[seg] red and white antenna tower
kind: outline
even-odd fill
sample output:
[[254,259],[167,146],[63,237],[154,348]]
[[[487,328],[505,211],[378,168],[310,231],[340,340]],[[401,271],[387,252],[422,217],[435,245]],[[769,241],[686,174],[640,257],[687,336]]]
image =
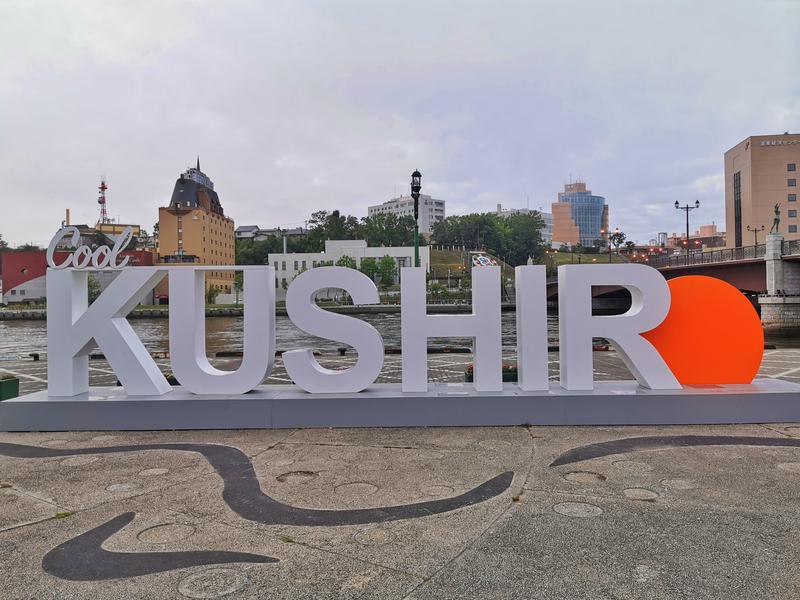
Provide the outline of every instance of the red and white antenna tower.
[[105,193],[108,188],[106,184],[105,177],[101,178],[101,183],[99,187],[99,194],[98,203],[100,206],[100,216],[99,223],[106,223],[110,222],[108,215],[106,204],[107,202]]

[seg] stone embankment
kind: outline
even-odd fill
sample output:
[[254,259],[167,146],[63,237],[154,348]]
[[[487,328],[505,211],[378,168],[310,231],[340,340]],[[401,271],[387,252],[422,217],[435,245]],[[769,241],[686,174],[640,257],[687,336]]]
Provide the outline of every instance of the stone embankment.
[[[380,305],[323,305],[323,308],[332,312],[344,314],[367,314],[400,313],[400,304],[382,304]],[[0,320],[46,320],[46,309],[31,309],[29,310],[0,310]],[[427,306],[427,313],[432,314],[467,313],[472,311],[472,304],[435,304]],[[168,307],[141,308],[136,309],[129,314],[127,318],[168,318]],[[213,307],[206,309],[206,317],[237,317],[243,315],[243,307]],[[286,310],[284,306],[278,306],[276,310],[277,315],[286,316]],[[502,304],[502,310],[514,310],[515,306],[511,303]]]

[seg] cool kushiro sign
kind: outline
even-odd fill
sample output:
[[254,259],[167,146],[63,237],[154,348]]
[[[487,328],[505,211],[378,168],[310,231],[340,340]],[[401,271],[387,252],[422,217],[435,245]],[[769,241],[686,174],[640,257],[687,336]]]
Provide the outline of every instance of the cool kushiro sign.
[[[257,387],[271,373],[275,348],[275,274],[272,267],[125,267],[90,307],[87,302],[86,269],[48,270],[48,383],[50,396],[74,396],[88,391],[88,354],[97,342],[129,396],[162,395],[172,390],[125,317],[167,274],[169,286],[169,336],[172,370],[183,387],[198,395],[243,394]],[[562,267],[559,275],[561,350],[561,386],[569,391],[593,389],[592,337],[602,337],[612,341],[640,385],[657,391],[682,388],[654,346],[640,335],[657,327],[668,314],[670,291],[664,278],[653,268],[636,264]],[[295,384],[310,393],[356,393],[374,384],[383,366],[384,348],[380,333],[371,325],[355,317],[324,311],[313,302],[317,291],[332,287],[344,289],[358,305],[379,304],[377,286],[363,273],[344,267],[320,267],[300,274],[287,289],[286,313],[296,326],[309,334],[351,345],[359,355],[355,366],[341,371],[322,368],[309,348],[283,352],[284,367]],[[500,267],[475,267],[473,271],[473,313],[466,315],[427,315],[425,272],[420,268],[405,268],[401,275],[402,392],[427,392],[427,339],[433,337],[465,337],[475,339],[474,389],[483,392],[502,391]],[[244,352],[241,366],[235,371],[221,371],[210,364],[205,353],[205,270],[237,269],[244,271]],[[546,390],[549,386],[547,367],[546,279],[544,266],[523,266],[516,269],[519,388],[524,391]],[[620,285],[631,291],[632,309],[620,316],[592,316],[591,287]]]
[[[552,386],[548,379],[547,284],[544,266],[516,267],[516,321],[518,384],[502,384],[500,267],[483,265],[472,270],[472,314],[427,315],[425,271],[419,267],[401,270],[402,386],[374,384],[383,367],[384,345],[378,330],[359,318],[322,310],[313,299],[318,290],[334,287],[346,291],[358,305],[379,304],[377,286],[361,272],[343,267],[319,267],[300,274],[287,289],[286,310],[293,323],[304,332],[352,346],[358,354],[354,365],[341,371],[322,367],[309,348],[285,351],[281,358],[295,386],[259,385],[272,371],[275,352],[275,271],[269,266],[180,266],[124,267],[118,256],[122,243],[103,249],[80,248],[59,265],[52,262],[55,241],[48,255],[48,391],[0,403],[0,429],[129,429],[255,427],[628,423],[684,423],[800,420],[799,385],[753,379],[760,364],[763,340],[758,316],[745,298],[728,284],[706,277],[682,277],[667,282],[657,270],[641,264],[564,265],[558,271],[560,381]],[[244,314],[244,352],[240,368],[227,372],[210,365],[205,348],[205,274],[205,270],[243,270]],[[169,286],[169,339],[171,367],[182,388],[171,387],[125,317],[165,277]],[[465,337],[474,340],[474,386],[430,385],[427,378],[427,340],[432,337]],[[594,382],[592,338],[609,339],[636,382]],[[592,315],[592,289],[606,286],[624,287],[631,294],[631,309],[618,316]],[[123,388],[89,388],[88,355],[97,346],[103,352]],[[87,280],[90,270],[117,269],[117,276],[92,304],[88,305]],[[697,331],[718,337],[719,352],[698,351]],[[735,330],[736,348],[730,342],[730,330]],[[710,384],[699,389],[686,384]]]

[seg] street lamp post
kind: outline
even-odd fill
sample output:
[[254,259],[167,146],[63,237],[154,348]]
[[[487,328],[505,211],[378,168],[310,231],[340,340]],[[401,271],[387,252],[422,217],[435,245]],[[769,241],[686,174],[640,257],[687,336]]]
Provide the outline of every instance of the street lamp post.
[[689,265],[689,251],[690,253],[689,244],[689,212],[694,209],[699,208],[700,204],[699,200],[696,200],[693,206],[688,204],[684,206],[680,205],[679,201],[676,200],[673,206],[677,209],[685,211],[686,225],[686,264]]
[[753,232],[754,236],[754,244],[756,248],[758,245],[758,235],[759,231],[763,231],[765,230],[765,226],[763,225],[759,228],[751,228],[749,224],[747,227],[747,231],[749,231]]
[[601,237],[605,240],[607,252],[608,254],[608,262],[611,263],[611,254],[609,246],[609,241],[607,236],[608,232],[603,228],[601,228],[600,231]]
[[417,169],[412,173],[411,186],[411,194],[414,200],[414,218],[415,222],[414,229],[414,253],[415,267],[420,267],[419,246],[419,226],[418,222],[419,210],[419,199],[421,188],[421,174]]

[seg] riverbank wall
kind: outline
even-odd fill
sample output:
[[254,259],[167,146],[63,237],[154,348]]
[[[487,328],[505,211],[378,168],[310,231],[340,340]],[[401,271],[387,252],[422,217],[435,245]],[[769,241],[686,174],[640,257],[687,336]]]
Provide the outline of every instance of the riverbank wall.
[[[322,305],[322,308],[331,312],[342,314],[391,314],[400,312],[400,304],[383,304],[379,305]],[[46,320],[46,309],[36,310],[0,310],[0,320]],[[469,313],[473,310],[471,304],[432,304],[427,306],[427,314],[446,314]],[[165,307],[135,309],[128,315],[128,319],[145,318],[168,318],[169,310],[166,305]],[[243,307],[227,307],[223,308],[206,308],[206,317],[238,317],[243,315]],[[515,310],[515,305],[511,303],[504,303],[500,309],[504,311]],[[288,315],[284,306],[277,306],[276,314],[282,316]]]

